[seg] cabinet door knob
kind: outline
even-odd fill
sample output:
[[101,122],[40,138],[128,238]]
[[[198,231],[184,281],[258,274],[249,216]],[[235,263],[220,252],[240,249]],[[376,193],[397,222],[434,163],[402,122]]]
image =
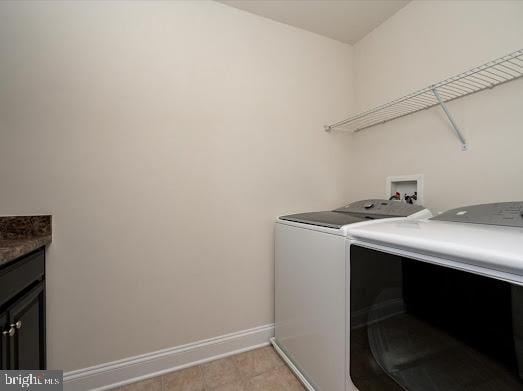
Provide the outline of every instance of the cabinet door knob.
[[2,334],[5,336],[7,336],[11,337],[15,335],[16,329],[13,327],[11,327],[8,331],[4,331]]

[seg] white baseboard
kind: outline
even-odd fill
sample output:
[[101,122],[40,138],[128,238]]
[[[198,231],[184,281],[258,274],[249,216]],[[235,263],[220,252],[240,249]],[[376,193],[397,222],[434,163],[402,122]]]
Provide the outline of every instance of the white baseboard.
[[270,324],[250,329],[232,333],[175,347],[94,366],[64,373],[64,391],[106,390],[159,375],[253,349],[270,344],[269,340],[274,334],[274,325]]

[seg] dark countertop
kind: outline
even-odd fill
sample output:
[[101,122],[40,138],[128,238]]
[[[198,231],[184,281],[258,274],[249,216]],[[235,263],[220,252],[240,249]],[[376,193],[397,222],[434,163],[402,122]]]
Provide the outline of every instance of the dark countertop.
[[52,241],[51,226],[51,216],[46,215],[44,216],[0,216],[0,267],[8,263],[41,247],[49,245]]

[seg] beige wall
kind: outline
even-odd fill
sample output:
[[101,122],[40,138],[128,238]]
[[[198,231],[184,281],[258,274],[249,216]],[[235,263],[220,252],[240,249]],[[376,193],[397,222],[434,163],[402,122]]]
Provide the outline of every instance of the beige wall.
[[424,173],[426,205],[438,211],[466,203],[523,199],[522,165],[523,79],[449,104],[471,147],[463,153],[440,111],[433,109],[355,134],[325,134],[321,127],[352,112],[354,89],[359,109],[378,104],[522,47],[523,38],[523,2],[412,2],[357,44],[356,48],[212,2],[160,3],[19,3],[0,2],[0,214],[54,214],[54,238],[48,260],[48,334],[50,367],[70,370],[273,322],[273,274],[272,219],[282,213],[336,207],[348,200],[384,195],[385,176]]
[[[522,79],[449,103],[449,107],[469,143],[470,151],[462,152],[458,141],[441,110],[436,108],[406,117],[363,131],[353,136],[349,150],[350,166],[359,168],[354,171],[356,186],[351,187],[351,199],[384,195],[386,176],[425,173],[425,204],[436,211],[473,203],[513,200],[523,200],[523,81]],[[523,48],[523,1],[413,1],[354,46],[354,71],[355,93],[358,109],[368,108],[414,91],[516,50]]]
[[163,3],[118,2],[0,3],[0,214],[54,214],[54,241],[48,253],[48,342],[50,367],[71,370],[273,322],[273,258],[272,221],[279,213],[340,206],[348,199],[349,186],[345,163],[350,135],[328,135],[321,129],[326,122],[343,117],[351,107],[351,48],[347,45],[215,3],[190,1]]

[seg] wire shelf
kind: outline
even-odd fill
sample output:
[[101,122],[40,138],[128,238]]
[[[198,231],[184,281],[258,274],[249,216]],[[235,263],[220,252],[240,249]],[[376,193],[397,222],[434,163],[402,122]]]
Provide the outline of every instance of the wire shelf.
[[339,122],[325,126],[325,131],[342,130],[355,132],[430,108],[439,105],[444,109],[456,133],[463,145],[465,145],[465,141],[447,109],[445,103],[513,80],[523,76],[523,49],[512,53],[435,84],[385,104],[361,113]]

